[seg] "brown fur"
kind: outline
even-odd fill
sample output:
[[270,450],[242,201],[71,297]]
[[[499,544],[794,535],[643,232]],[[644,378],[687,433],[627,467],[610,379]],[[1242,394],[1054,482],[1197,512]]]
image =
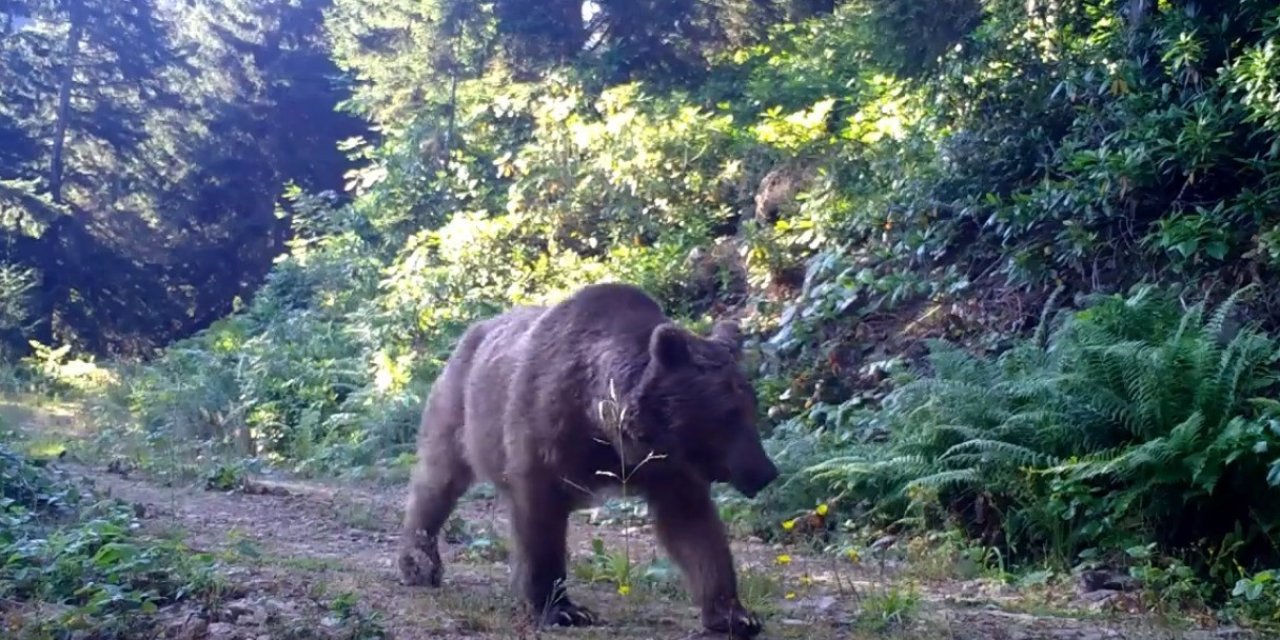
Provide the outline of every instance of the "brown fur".
[[[658,537],[683,572],[707,629],[749,638],[762,630],[760,620],[739,603],[732,554],[710,495],[711,482],[726,482],[752,497],[779,474],[763,448],[755,424],[755,398],[741,365],[741,339],[735,324],[718,322],[709,338],[698,337],[670,322],[654,299],[628,284],[601,284],[587,287],[551,308],[522,307],[474,325],[464,335],[433,388],[425,408],[419,438],[419,462],[411,482],[399,564],[405,583],[440,586],[443,570],[437,539],[442,526],[464,491],[478,479],[492,482],[511,511],[514,546],[513,584],[544,624],[585,625],[596,621],[592,612],[571,602],[565,593],[567,520],[571,512],[592,503],[602,493],[618,488],[618,476],[626,475],[628,489],[646,497],[655,515]],[[614,398],[622,419],[611,419],[600,403]]]

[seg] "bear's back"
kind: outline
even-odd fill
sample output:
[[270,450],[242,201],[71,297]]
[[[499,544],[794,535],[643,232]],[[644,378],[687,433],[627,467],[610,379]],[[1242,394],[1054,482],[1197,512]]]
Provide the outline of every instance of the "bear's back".
[[[595,468],[598,403],[609,398],[611,385],[621,400],[633,386],[637,385],[648,362],[648,341],[654,327],[667,320],[657,302],[637,287],[618,284],[599,284],[586,287],[540,314],[518,338],[493,343],[494,351],[504,351],[510,364],[508,388],[497,394],[502,396],[505,454],[518,465],[530,463],[546,464],[572,476],[574,467]],[[495,402],[495,394],[488,393],[478,401]]]

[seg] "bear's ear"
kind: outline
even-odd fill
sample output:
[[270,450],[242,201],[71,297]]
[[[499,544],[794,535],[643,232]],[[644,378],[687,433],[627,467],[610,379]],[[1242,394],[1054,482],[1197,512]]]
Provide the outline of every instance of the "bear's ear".
[[740,327],[735,321],[718,321],[713,326],[710,335],[711,339],[727,346],[731,348],[736,358],[742,356],[743,336]]
[[671,368],[683,366],[691,361],[692,357],[691,347],[688,334],[681,328],[673,323],[664,323],[654,328],[651,334],[649,345],[650,355],[652,359],[664,367]]

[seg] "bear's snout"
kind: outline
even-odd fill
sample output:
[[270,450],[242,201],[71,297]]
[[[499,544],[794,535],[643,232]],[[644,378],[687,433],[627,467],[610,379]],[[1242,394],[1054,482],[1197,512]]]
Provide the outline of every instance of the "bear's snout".
[[776,479],[779,473],[776,467],[770,462],[767,469],[746,473],[731,481],[732,486],[747,498],[753,498]]
[[777,478],[780,472],[757,439],[745,439],[731,454],[729,468],[729,484],[735,489],[748,498],[753,498]]

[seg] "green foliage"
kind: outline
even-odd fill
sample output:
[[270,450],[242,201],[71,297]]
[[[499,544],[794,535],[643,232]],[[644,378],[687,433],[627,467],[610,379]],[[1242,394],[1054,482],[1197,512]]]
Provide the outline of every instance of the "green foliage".
[[911,618],[920,607],[920,595],[912,585],[904,586],[895,584],[869,594],[863,599],[858,621],[860,625],[877,632],[883,632],[901,627],[909,623]]
[[1231,592],[1232,600],[1230,606],[1235,613],[1250,621],[1261,625],[1265,628],[1273,630],[1280,627],[1280,583],[1276,570],[1268,569],[1239,578]]
[[[876,418],[892,433],[888,444],[856,447],[812,467],[815,480],[858,499],[876,500],[879,516],[927,526],[949,513],[978,535],[991,535],[994,525],[1005,545],[1024,558],[1048,554],[1059,562],[1074,563],[1083,551],[1115,552],[1137,542],[1156,541],[1165,552],[1187,551],[1200,569],[1218,571],[1275,557],[1270,541],[1280,526],[1280,514],[1274,509],[1277,448],[1280,444],[1280,406],[1274,403],[1280,343],[1251,327],[1231,328],[1237,295],[1210,314],[1200,304],[1181,312],[1175,296],[1145,287],[1128,297],[1110,296],[1068,318],[1042,345],[1028,342],[988,360],[947,345],[937,344],[930,357],[932,374],[896,389]],[[998,515],[975,518],[974,508]]]
[[[506,210],[459,210],[447,224],[401,237],[381,227],[404,244],[386,252],[378,246],[361,204],[350,206],[299,193],[293,203],[295,235],[289,256],[281,261],[247,310],[172,348],[130,381],[132,403],[147,436],[183,449],[255,455],[302,463],[301,468],[347,468],[410,452],[424,390],[467,324],[513,304],[553,300],[586,283],[605,278],[623,279],[646,286],[676,313],[701,313],[711,302],[697,284],[687,283],[685,259],[691,248],[708,243],[711,228],[731,217],[724,188],[737,178],[730,119],[640,93],[634,85],[621,86],[587,102],[580,86],[566,81],[521,103],[534,125],[526,145],[493,161],[509,183]],[[458,192],[449,199],[483,206],[486,201]]]
[[34,270],[6,263],[0,263],[0,348],[5,348],[28,330],[33,309],[31,304],[33,290],[37,284]]
[[312,190],[340,189],[348,160],[335,142],[366,131],[359,119],[333,109],[347,93],[332,77],[336,69],[323,36],[326,0],[217,0],[192,4],[139,0],[124,7],[104,0],[17,0],[6,3],[0,23],[0,184],[0,262],[38,273],[40,284],[27,292],[29,316],[20,327],[0,326],[0,341],[21,351],[30,338],[100,354],[140,355],[203,327],[228,312],[234,297],[254,291],[280,249],[287,224],[276,218],[276,200],[288,180]]
[[17,637],[42,638],[72,629],[94,633],[94,637],[123,638],[147,631],[158,608],[202,596],[217,586],[209,557],[192,552],[177,541],[155,540],[140,535],[131,508],[113,501],[94,502],[48,468],[40,466],[0,444],[0,596],[17,607],[8,618],[15,626],[7,629]]

